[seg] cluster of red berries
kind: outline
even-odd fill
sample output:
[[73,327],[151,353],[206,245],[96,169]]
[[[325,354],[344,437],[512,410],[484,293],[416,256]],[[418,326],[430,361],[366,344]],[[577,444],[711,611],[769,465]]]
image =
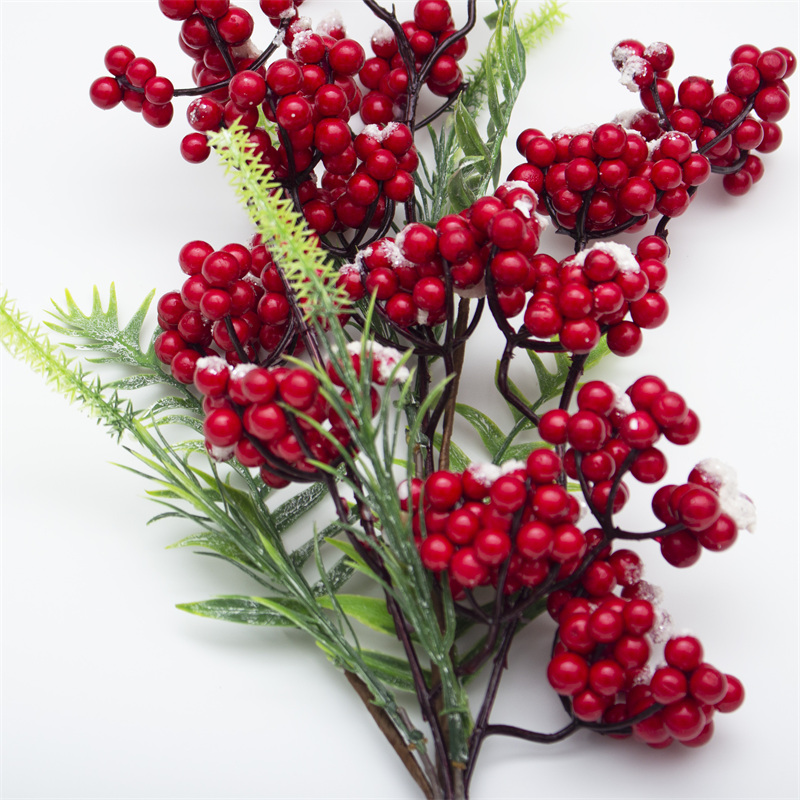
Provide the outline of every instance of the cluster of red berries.
[[[638,579],[642,566],[633,552],[625,550],[610,554],[609,561],[598,561],[622,588],[622,596],[589,592],[587,597],[561,598],[550,606],[559,626],[553,654],[547,670],[548,680],[556,692],[569,700],[572,712],[579,721],[617,726],[659,704],[657,710],[632,725],[632,735],[652,747],[665,748],[675,740],[688,747],[702,746],[709,741],[714,731],[713,717],[716,711],[727,713],[736,710],[744,702],[744,690],[740,681],[703,661],[703,649],[699,640],[691,636],[670,637],[664,647],[665,664],[649,674],[648,664],[652,656],[652,645],[662,640],[657,611],[650,599],[652,587]],[[619,732],[610,735],[626,739],[631,733]]]
[[531,259],[537,275],[523,318],[525,326],[535,338],[546,339],[557,335],[565,350],[575,353],[588,353],[606,332],[609,349],[617,355],[628,356],[638,351],[642,342],[641,329],[653,329],[664,323],[668,313],[668,304],[661,291],[667,280],[666,260],[670,250],[663,239],[655,235],[642,238],[635,255],[625,246],[611,242],[599,243],[559,262],[544,253]]
[[111,48],[105,53],[104,65],[111,75],[101,77],[95,80],[90,87],[90,98],[95,105],[104,110],[113,108],[121,103],[130,110],[141,113],[143,119],[155,127],[165,127],[171,122],[174,112],[172,101],[174,96],[174,86],[168,78],[158,75],[155,65],[150,59],[143,57],[136,57],[134,51],[122,44]]
[[677,567],[689,567],[698,561],[704,549],[714,552],[726,550],[735,543],[740,528],[751,528],[755,520],[753,505],[747,496],[739,492],[732,471],[716,460],[705,460],[692,470],[686,483],[679,485],[666,485],[660,488],[653,497],[652,506],[655,516],[667,526],[674,526],[678,529],[660,538],[661,553],[669,563]]
[[[301,201],[303,214],[310,228],[323,236],[332,230],[359,229],[366,221],[368,227],[377,228],[381,226],[387,213],[387,202],[402,203],[412,197],[415,187],[413,174],[419,163],[412,133],[404,123],[368,124],[352,141],[348,127],[338,119],[329,120],[329,125],[324,118],[316,125],[315,146],[323,154],[322,163],[325,168],[321,180],[321,188],[317,188],[312,178],[298,186],[298,196]],[[345,149],[339,151],[340,144],[346,141]]]
[[[733,50],[725,91],[715,95],[712,81],[696,75],[682,80],[677,89],[666,77],[674,60],[674,52],[668,44],[656,43],[646,47],[640,42],[630,39],[619,42],[612,52],[612,60],[621,74],[621,81],[633,91],[638,91],[642,102],[649,115],[640,115],[634,125],[650,140],[671,129],[685,133],[696,143],[698,151],[708,155],[711,165],[724,172],[723,187],[734,196],[744,194],[763,174],[763,162],[749,151],[772,152],[781,144],[781,131],[777,124],[789,111],[789,90],[783,79],[793,74],[796,68],[796,57],[787,48],[777,47],[763,52],[748,43]],[[758,119],[749,114],[752,109]]]
[[692,139],[678,131],[665,134],[659,141],[659,146],[652,153],[644,136],[617,123],[606,123],[594,128],[559,132],[548,138],[538,129],[527,129],[517,138],[517,148],[527,161],[510,172],[509,178],[523,180],[541,195],[540,210],[551,214],[562,229],[575,230],[580,217],[585,231],[601,235],[624,225],[636,230],[646,224],[649,215],[658,213],[672,217],[681,215],[688,207],[690,200],[689,188],[706,182],[711,172],[708,158],[693,152]]
[[599,517],[606,513],[610,495],[613,490],[612,512],[617,513],[623,508],[629,496],[628,486],[620,478],[629,471],[641,483],[657,483],[667,472],[667,459],[655,445],[663,434],[668,441],[681,445],[691,443],[699,434],[699,420],[680,394],[667,390],[666,383],[654,376],[644,376],[636,381],[622,394],[602,381],[589,381],[579,391],[577,397],[578,411],[572,414],[563,409],[552,409],[541,416],[538,433],[544,441],[554,445],[568,446],[564,456],[564,467],[568,476],[585,482],[589,490],[589,501],[595,515]]
[[208,242],[198,240],[187,243],[179,253],[179,265],[187,276],[180,290],[166,293],[157,303],[158,321],[162,331],[155,339],[155,352],[160,361],[170,367],[173,377],[186,385],[192,382],[196,363],[202,356],[223,354],[229,363],[263,362],[275,353],[300,352],[302,344],[293,333],[293,316],[285,285],[268,249],[257,237],[250,248],[234,242],[216,251]]
[[[562,131],[549,137],[536,129],[528,129],[518,137],[517,148],[527,161],[510,172],[509,179],[525,181],[540,197],[539,211],[549,213],[562,229],[601,236],[621,228],[636,230],[646,224],[649,216],[677,217],[686,211],[696,188],[707,180],[713,171],[724,172],[723,185],[730,194],[744,194],[763,174],[763,162],[749,151],[774,152],[782,140],[777,122],[789,112],[788,88],[782,79],[795,72],[795,56],[783,47],[761,52],[751,45],[742,45],[733,52],[726,93],[715,95],[710,79],[687,77],[676,90],[666,76],[675,56],[670,46],[659,42],[646,47],[636,40],[624,40],[613,49],[612,59],[622,74],[621,81],[639,93],[645,109],[628,119],[575,131]],[[748,115],[753,108],[760,120]]]
[[[330,464],[339,459],[341,446],[353,449],[347,421],[322,397],[318,378],[307,369],[281,367],[267,368],[252,364],[232,365],[218,356],[206,356],[196,362],[192,381],[203,397],[203,431],[208,452],[216,460],[223,461],[234,457],[246,468],[259,468],[262,481],[274,488],[281,488],[293,481],[319,481],[319,472],[311,460]],[[402,380],[406,374],[397,366],[401,356],[397,351],[375,345],[369,353],[372,365],[371,380],[373,384],[384,385],[391,380]],[[358,375],[361,368],[361,343],[357,344],[347,355]],[[327,371],[334,383],[341,386],[340,368],[330,363]],[[379,396],[373,385],[371,392],[371,415],[376,415],[380,407]],[[344,389],[340,394],[346,407],[352,407],[352,395]],[[328,435],[323,434],[317,426],[324,427]]]
[[582,512],[579,502],[557,482],[563,469],[560,457],[550,449],[533,450],[525,462],[509,462],[502,467],[473,464],[461,473],[436,471],[423,482],[419,478],[400,485],[401,506],[412,515],[412,525],[423,565],[433,572],[447,574],[455,594],[484,585],[497,585],[501,571],[505,567],[503,593],[510,594],[522,588],[533,588],[543,583],[554,569],[561,579],[573,573],[590,545],[585,534],[576,526]]
[[[415,77],[425,73],[425,84],[434,95],[447,98],[458,91],[463,82],[463,74],[458,64],[467,52],[467,38],[461,38],[442,51],[440,47],[455,31],[450,5],[446,0],[418,0],[414,8],[413,21],[402,22],[402,29],[414,59]],[[363,101],[380,110],[384,122],[394,119],[395,109],[406,105],[410,76],[392,29],[385,25],[372,36],[370,45],[375,56],[366,60],[359,74],[360,81],[369,91]],[[439,54],[428,63],[435,50]]]
[[485,279],[488,272],[494,284],[494,293],[503,314],[513,316],[520,313],[525,303],[525,293],[537,278],[531,261],[538,247],[542,222],[535,214],[536,197],[527,186],[520,184],[503,184],[493,195],[481,198],[460,214],[446,215],[433,228],[420,223],[409,224],[395,238],[389,237],[378,240],[360,252],[355,264],[342,267],[339,280],[354,300],[373,292],[390,322],[401,328],[417,325],[433,326],[444,321],[453,292],[468,296],[478,296],[485,293]]
[[[375,56],[367,61],[363,46],[348,37],[337,13],[322,21],[314,32],[307,17],[298,17],[296,0],[261,0],[261,9],[276,27],[282,27],[286,56],[265,66],[266,54],[257,57],[249,39],[255,26],[251,14],[225,0],[159,0],[160,9],[168,18],[181,22],[180,47],[195,60],[192,77],[197,89],[176,89],[169,80],[157,75],[154,65],[122,45],[110,48],[104,61],[111,75],[94,81],[89,96],[98,107],[109,109],[122,102],[158,128],[169,124],[173,115],[172,99],[178,95],[195,95],[187,109],[187,120],[194,131],[183,138],[180,151],[186,160],[198,164],[209,157],[208,134],[237,123],[247,129],[254,152],[267,164],[275,178],[289,186],[310,227],[320,234],[387,225],[394,206],[414,196],[414,173],[419,163],[410,128],[400,123],[411,91],[418,92],[421,77],[434,94],[447,97],[460,89],[464,78],[456,62],[466,53],[466,39],[461,38],[448,48],[440,46],[455,33],[450,6],[445,0],[418,0],[412,20],[401,25],[406,40],[401,48],[388,26],[371,38]],[[350,128],[349,119],[358,112],[367,128],[357,137]],[[412,87],[401,50],[407,47],[415,61]],[[277,125],[278,142],[259,123],[262,114]],[[315,166],[321,162],[323,169],[318,186]],[[366,92],[356,83],[359,76]]]

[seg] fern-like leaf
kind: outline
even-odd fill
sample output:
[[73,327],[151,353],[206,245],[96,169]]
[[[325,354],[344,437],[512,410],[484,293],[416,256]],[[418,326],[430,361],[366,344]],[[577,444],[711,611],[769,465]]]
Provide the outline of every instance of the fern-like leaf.
[[[315,236],[308,228],[302,215],[296,211],[291,200],[276,181],[272,179],[269,169],[255,153],[247,131],[239,124],[215,133],[210,139],[210,144],[215,148],[238,197],[243,204],[295,294],[307,318],[320,317],[327,319],[344,311],[351,302],[345,290],[335,284],[339,275]],[[320,302],[324,296],[328,302]]]
[[99,378],[93,378],[51,343],[47,335],[24,314],[17,309],[5,293],[0,300],[0,341],[11,355],[27,364],[44,378],[55,389],[66,396],[70,402],[78,402],[101,423],[105,425],[118,440],[126,430],[133,432],[136,427],[135,414],[130,401],[120,398],[116,391],[107,394]]

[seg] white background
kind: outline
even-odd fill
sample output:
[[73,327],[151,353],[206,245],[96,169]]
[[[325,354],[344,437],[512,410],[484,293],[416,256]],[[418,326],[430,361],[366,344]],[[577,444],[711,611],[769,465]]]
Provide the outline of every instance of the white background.
[[[300,635],[211,622],[176,611],[173,604],[254,589],[225,565],[165,547],[190,531],[179,522],[144,525],[157,508],[144,498],[145,482],[108,462],[134,463],[96,424],[46,389],[40,378],[2,352],[2,797],[6,798],[406,798],[416,790],[339,673]],[[726,196],[717,182],[702,189],[688,214],[672,224],[668,320],[632,359],[604,362],[601,375],[625,387],[638,375],[655,372],[686,397],[703,420],[703,432],[693,447],[669,449],[672,482],[681,482],[693,463],[712,454],[738,467],[741,487],[757,501],[759,530],[723,554],[707,554],[689,571],[669,568],[652,547],[648,577],[662,586],[676,626],[702,637],[708,661],[743,678],[749,697],[739,713],[718,718],[716,736],[707,748],[658,750],[584,734],[550,748],[491,738],[483,750],[474,785],[474,798],[797,798],[797,624],[798,620],[797,427],[798,117],[796,107],[783,122],[785,145],[765,159],[766,177],[743,199]],[[178,25],[161,16],[155,2],[14,2],[2,0],[2,286],[38,321],[67,286],[85,308],[93,287],[116,283],[124,320],[153,286],[161,293],[180,285],[176,254],[187,240],[247,241],[249,227],[215,164],[187,165],[178,155],[178,142],[187,130],[180,102],[173,125],[156,131],[122,107],[103,114],[88,101],[88,85],[100,74],[105,48],[120,42],[153,59],[162,74],[188,86],[189,64],[175,45]],[[621,37],[668,41],[678,54],[673,79],[697,73],[724,85],[730,51],[741,42],[798,49],[798,3],[764,2],[574,2],[567,23],[529,58],[529,79],[512,127],[558,128],[605,120],[637,103],[619,84],[607,53]],[[542,675],[551,628],[546,622],[520,636],[493,720],[549,730],[564,724],[559,705]],[[471,344],[464,399],[503,417],[488,385],[498,350],[490,336]],[[375,29],[356,0],[338,3],[353,35]],[[646,517],[649,489],[637,486],[630,518]],[[309,0],[303,11],[318,20],[326,11],[322,0]],[[255,41],[264,43],[273,31],[259,13]],[[548,240],[547,250],[561,257],[567,245]]]

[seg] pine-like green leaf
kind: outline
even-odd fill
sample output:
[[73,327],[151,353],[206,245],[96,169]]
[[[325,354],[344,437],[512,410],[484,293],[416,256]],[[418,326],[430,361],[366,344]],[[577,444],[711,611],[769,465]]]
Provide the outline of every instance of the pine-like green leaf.
[[[384,682],[388,685],[398,690],[411,693],[415,691],[413,676],[406,660],[383,653],[371,650],[362,650],[361,654],[364,664]],[[430,684],[431,676],[428,670],[422,669],[426,681]]]
[[[178,604],[176,608],[196,615],[214,619],[256,626],[283,627],[298,627],[290,617],[303,612],[302,605],[290,599],[284,598],[255,598],[243,596],[223,596],[204,601]],[[264,600],[269,600],[269,606],[265,605]],[[286,613],[281,612],[285,609]]]
[[93,416],[106,425],[118,440],[126,430],[139,437],[142,433],[135,421],[134,410],[129,401],[121,399],[115,391],[107,392],[98,378],[93,379],[85,373],[79,364],[75,364],[50,342],[47,336],[23,314],[17,310],[5,293],[0,299],[0,341],[11,355],[23,361],[44,377],[47,383],[67,397],[70,402],[78,402]]
[[318,317],[330,319],[349,307],[351,301],[345,289],[337,285],[338,272],[318,241],[318,237],[310,231],[302,214],[295,209],[292,199],[286,195],[281,185],[272,179],[268,166],[256,155],[247,130],[238,123],[228,128],[224,128],[210,137],[210,144],[215,148],[239,199],[245,207],[291,288],[307,319]]
[[327,486],[319,481],[290,498],[275,509],[272,513],[275,528],[278,533],[283,533],[317,505],[329,494]]
[[236,542],[218,531],[212,530],[205,531],[201,530],[182,539],[170,546],[172,548],[199,547],[207,549],[227,558],[238,562],[252,568],[257,569],[259,565],[252,560],[240,547]]

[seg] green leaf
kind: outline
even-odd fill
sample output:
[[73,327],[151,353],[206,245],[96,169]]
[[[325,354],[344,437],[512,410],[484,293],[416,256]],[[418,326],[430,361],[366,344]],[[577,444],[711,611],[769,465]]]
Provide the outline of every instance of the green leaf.
[[328,494],[328,490],[324,482],[318,482],[300,492],[283,503],[272,512],[273,519],[277,533],[283,533],[312,509],[318,505]]
[[[449,445],[450,469],[457,472],[462,472],[468,467],[471,462],[467,455],[451,440]],[[441,433],[434,433],[434,446],[441,452],[442,437]]]
[[455,130],[459,145],[467,157],[476,156],[483,160],[488,157],[489,152],[477,127],[474,120],[459,100],[455,105],[454,118]]
[[355,570],[353,563],[348,557],[343,557],[332,567],[325,572],[325,579],[318,582],[311,587],[313,594],[317,597],[323,597],[325,593],[336,592],[346,583],[353,574]]
[[[394,622],[386,607],[385,600],[376,598],[349,594],[337,594],[336,599],[341,608],[349,617],[374,630],[392,636],[396,635]],[[332,600],[326,596],[321,596],[317,601],[320,606],[330,610],[334,608]]]
[[531,350],[527,350],[528,357],[533,365],[539,385],[540,397],[546,400],[558,396],[565,381],[569,370],[569,359],[564,363],[564,358],[557,358],[564,354],[556,354],[556,364],[557,368],[555,373],[548,370],[539,354]]
[[505,440],[505,436],[502,431],[496,423],[484,413],[468,405],[457,403],[455,407],[456,412],[466,419],[478,433],[483,443],[487,450],[493,458],[497,453]]
[[[401,691],[414,692],[415,688],[412,674],[407,661],[384,653],[370,650],[361,650],[361,657],[364,664],[385,683]],[[423,670],[426,682],[430,685],[431,678],[429,670]]]
[[[289,617],[281,613],[278,609],[284,608],[293,614],[302,612],[302,605],[290,599],[282,598],[255,598],[235,595],[220,597],[200,602],[177,604],[178,609],[203,617],[256,626],[285,627],[298,627]],[[271,608],[264,605],[264,600],[269,600]]]
[[584,366],[584,371],[587,371],[593,368],[606,356],[610,354],[610,350],[607,343],[607,337],[604,335],[598,344],[589,354]]
[[353,562],[355,569],[369,577],[376,582],[383,585],[383,582],[366,563],[361,557],[353,545],[348,541],[343,541],[327,538],[327,542],[344,553]]
[[222,556],[253,568],[259,567],[238,545],[227,536],[217,531],[209,530],[207,531],[200,531],[190,535],[169,546],[170,548],[201,547],[212,551]]
[[539,441],[534,442],[515,445],[508,447],[501,459],[500,464],[510,460],[525,461],[530,454],[535,450],[543,448],[552,449],[552,445]]

